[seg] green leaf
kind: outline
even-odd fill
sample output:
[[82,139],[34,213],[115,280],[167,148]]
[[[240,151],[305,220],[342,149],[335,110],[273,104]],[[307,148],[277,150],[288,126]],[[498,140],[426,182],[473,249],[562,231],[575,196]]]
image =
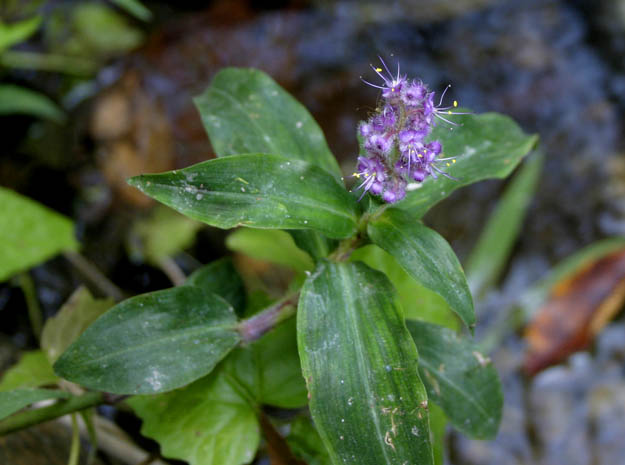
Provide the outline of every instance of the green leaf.
[[406,324],[420,352],[419,369],[430,399],[442,408],[450,421],[456,428],[470,437],[478,439],[491,439],[496,435],[502,415],[503,399],[501,387],[496,370],[488,358],[482,355],[471,341],[462,338],[449,329],[416,320],[410,320]]
[[18,389],[12,391],[0,392],[0,420],[5,418],[14,413],[29,405],[39,401],[57,398],[66,398],[70,397],[70,394],[66,392],[57,390],[37,389]]
[[303,415],[296,418],[290,425],[290,430],[289,435],[285,438],[288,444],[295,456],[301,459],[308,465],[330,465],[331,461],[328,453],[317,431],[309,418]]
[[292,236],[295,243],[299,248],[307,252],[309,256],[317,260],[327,257],[337,246],[339,242],[328,238],[314,231],[308,230],[291,230],[287,232]]
[[134,16],[134,17],[143,21],[148,21],[152,19],[152,14],[150,10],[146,7],[138,0],[110,0],[115,4],[129,13]]
[[6,391],[10,391],[17,388],[33,388],[48,385],[56,384],[60,379],[53,373],[52,367],[45,354],[41,349],[24,353],[18,363],[7,370],[4,374],[0,383],[0,392]]
[[263,230],[242,228],[235,231],[228,236],[226,240],[226,245],[229,249],[246,255],[253,258],[285,266],[291,268],[296,271],[302,271],[312,270],[314,267],[313,261],[308,254],[297,247],[293,239],[287,232],[279,230]]
[[432,464],[433,460],[428,421],[427,396],[417,370],[417,351],[404,323],[401,311],[393,287],[385,276],[361,263],[324,263],[308,279],[302,289],[297,316],[299,352],[310,398],[310,410],[317,428],[334,463],[387,464],[417,463],[421,465]]
[[26,197],[20,195],[11,190],[0,187],[0,242],[0,282],[16,273],[37,265],[63,251],[77,250],[79,246],[74,237],[73,228],[73,223],[67,218]]
[[181,389],[158,395],[133,397],[127,401],[143,422],[141,433],[160,442],[162,456],[188,461],[192,465],[237,465],[252,462],[260,440],[260,430],[254,408],[246,398],[245,391],[227,371],[227,365],[222,363],[219,368],[209,375]]
[[239,274],[234,267],[232,261],[229,257],[225,257],[204,266],[193,272],[187,279],[186,284],[199,287],[206,291],[216,294],[223,298],[234,308],[238,315],[243,315],[246,305],[246,298],[244,284]]
[[306,109],[264,72],[254,69],[228,68],[219,72],[215,77],[210,87],[201,95],[195,98],[195,102],[216,153],[219,157],[244,153],[270,153],[297,160],[302,160],[320,167],[330,173],[338,180],[342,176],[336,160],[330,151],[320,128]]
[[305,406],[307,402],[307,393],[301,369],[297,348],[295,319],[291,319],[273,329],[249,347],[238,349],[229,356],[234,362],[230,371],[238,380],[253,396],[256,403],[270,405],[282,408],[297,408]]
[[136,296],[117,305],[96,320],[67,350],[54,365],[55,372],[60,376],[90,388],[121,394],[153,393],[168,391],[187,384],[211,372],[214,367],[240,340],[236,328],[236,316],[231,306],[220,297],[193,286],[180,287]]
[[434,465],[444,465],[445,461],[444,459],[445,455],[445,438],[447,419],[443,410],[435,403],[429,403],[429,414],[431,434],[433,448],[434,460]]
[[470,327],[475,323],[475,317],[473,303],[469,288],[461,266],[455,254],[444,238],[418,221],[414,220],[410,214],[396,208],[389,208],[372,220],[368,225],[368,234],[373,242],[391,254],[414,279],[427,288],[443,297],[455,313]]
[[419,319],[446,326],[452,329],[459,329],[460,321],[447,303],[441,296],[421,285],[416,281],[402,268],[394,257],[373,243],[355,250],[349,259],[353,261],[360,260],[372,268],[382,272],[387,276],[397,291],[403,312],[406,319]]
[[139,257],[152,264],[157,265],[164,259],[176,255],[193,244],[197,231],[201,228],[202,224],[176,212],[169,208],[160,205],[151,211],[149,216],[141,219],[134,223],[130,235],[129,243],[130,255]]
[[13,114],[24,114],[49,119],[56,122],[61,123],[65,121],[65,115],[55,102],[43,94],[20,86],[6,84],[0,86],[0,115]]
[[220,228],[227,229],[241,225],[258,228],[277,229],[316,229],[332,238],[345,238],[355,233],[357,206],[352,196],[326,172],[312,164],[271,155],[248,154],[210,160],[181,170],[157,174],[135,176],[128,182],[148,195],[190,217]]
[[533,195],[542,170],[543,160],[542,153],[528,159],[520,169],[498,202],[497,207],[491,215],[466,263],[466,272],[469,284],[475,294],[482,294],[497,281],[507,262],[513,247],[518,237],[528,207]]
[[36,16],[11,24],[6,24],[0,20],[0,53],[12,46],[25,41],[37,31],[42,23],[42,16]]
[[77,339],[88,326],[107,310],[114,305],[113,299],[94,299],[86,288],[80,286],[72,295],[55,316],[48,319],[43,328],[40,344],[51,363],[54,363],[73,341]]
[[538,136],[525,134],[511,118],[495,113],[483,113],[485,114],[459,115],[453,117],[454,122],[461,125],[450,130],[447,126],[440,124],[433,129],[430,139],[442,141],[445,157],[458,157],[456,163],[444,169],[451,175],[461,180],[457,181],[440,176],[436,180],[430,177],[423,183],[421,188],[408,193],[405,199],[397,203],[397,207],[409,212],[415,220],[421,217],[434,205],[460,187],[490,178],[503,178],[509,175],[527,153],[537,144]]

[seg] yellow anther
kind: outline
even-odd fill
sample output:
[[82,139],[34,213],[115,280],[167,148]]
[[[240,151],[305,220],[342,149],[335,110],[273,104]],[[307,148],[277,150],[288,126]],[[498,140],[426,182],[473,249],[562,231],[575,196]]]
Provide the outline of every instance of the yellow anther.
[[458,102],[454,100],[453,105],[455,107],[459,106],[458,105]]
[[450,111],[449,109],[447,113],[451,115],[452,113],[451,109]]
[[449,162],[448,163],[447,161],[446,166],[450,167],[448,166],[451,166]]
[[356,172],[354,172],[353,175],[355,177],[358,179],[360,178],[360,174]]
[[423,158],[423,155],[422,154],[418,154],[419,159],[420,158]]
[[451,161],[453,162],[451,163],[454,163],[455,165],[456,161],[455,159]]
[[379,68],[374,69],[378,72],[382,72],[382,69],[378,67]]

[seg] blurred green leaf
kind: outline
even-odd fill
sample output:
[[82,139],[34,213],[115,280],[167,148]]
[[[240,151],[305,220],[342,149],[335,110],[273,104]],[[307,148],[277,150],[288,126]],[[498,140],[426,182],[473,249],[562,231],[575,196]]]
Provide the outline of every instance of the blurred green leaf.
[[107,310],[114,305],[113,299],[94,299],[86,288],[80,286],[70,297],[56,315],[47,319],[43,329],[40,344],[42,348],[46,353],[49,361],[53,364],[73,341],[77,339],[88,326]]
[[148,21],[152,19],[152,14],[150,10],[146,7],[138,0],[110,0],[115,4],[129,13],[138,19],[144,21]]
[[454,252],[444,238],[418,221],[414,220],[411,215],[397,208],[388,208],[383,213],[376,216],[369,222],[367,230],[369,236],[373,242],[391,254],[398,262],[414,279],[427,288],[443,297],[452,310],[459,316],[469,328],[475,323],[475,318],[472,297],[461,266]]
[[468,259],[465,268],[468,281],[472,290],[475,295],[483,294],[488,288],[495,284],[507,262],[513,247],[517,239],[530,202],[533,196],[541,173],[543,162],[543,154],[537,154],[525,162],[513,179],[499,200],[496,208],[491,215]]
[[311,415],[334,463],[383,464],[404,463],[433,464],[433,459],[429,430],[426,391],[418,376],[416,348],[406,328],[394,289],[385,276],[361,263],[323,263],[307,280],[302,288],[297,316],[298,344],[303,371],[309,391]]
[[446,326],[452,329],[458,329],[460,325],[459,319],[453,312],[447,303],[441,296],[421,285],[410,276],[389,253],[374,244],[370,244],[357,250],[350,256],[351,260],[358,260],[362,261],[372,268],[382,272],[387,276],[397,291],[406,319],[419,319]]
[[19,388],[32,388],[55,384],[60,380],[54,373],[46,355],[42,350],[34,350],[23,354],[18,363],[6,370],[0,382],[0,392],[9,391]]
[[314,263],[308,254],[297,247],[293,239],[287,232],[279,230],[263,230],[242,228],[235,231],[228,236],[226,240],[226,245],[230,250],[241,253],[255,259],[261,260],[285,266],[291,268],[296,271],[306,271],[314,268]]
[[222,364],[213,373],[183,388],[168,393],[146,396],[136,396],[127,401],[143,422],[141,433],[160,442],[162,456],[188,461],[190,465],[237,465],[252,462],[260,440],[260,431],[254,406],[247,399],[245,390],[227,370],[227,364]]
[[63,251],[77,250],[79,246],[74,237],[72,221],[40,204],[11,190],[0,187],[0,242],[0,282],[16,273],[37,265]]
[[87,56],[93,58],[106,59],[110,57],[128,52],[140,45],[143,40],[143,33],[138,29],[130,25],[124,16],[117,13],[111,8],[104,4],[89,2],[77,4],[72,9],[72,21],[73,33],[63,47],[63,52],[73,55]]
[[441,140],[445,157],[458,157],[456,163],[449,163],[450,167],[445,167],[445,171],[460,180],[456,181],[440,175],[437,180],[429,177],[420,188],[408,193],[405,199],[397,203],[396,207],[409,212],[413,220],[420,218],[434,205],[460,187],[490,178],[503,178],[509,175],[527,153],[537,144],[538,136],[525,134],[511,118],[495,113],[483,113],[485,114],[458,115],[453,117],[453,121],[459,125],[451,130],[446,125],[440,124],[432,130],[430,140]]
[[36,389],[18,389],[16,390],[0,392],[0,420],[5,418],[27,406],[36,402],[56,398],[66,398],[70,397],[70,394],[66,392],[58,390]]
[[42,16],[34,16],[34,17],[10,24],[6,24],[0,20],[0,53],[14,45],[25,41],[37,31],[42,23]]
[[193,244],[197,232],[203,225],[169,208],[160,205],[151,211],[149,216],[138,220],[133,226],[129,242],[132,255],[142,257],[151,264],[157,265],[164,259],[175,255]]
[[184,169],[158,174],[142,175],[131,178],[128,182],[148,195],[190,217],[214,226],[227,229],[240,225],[259,228],[278,229],[316,229],[332,238],[345,238],[355,233],[357,206],[352,196],[327,173],[314,165],[295,160],[291,161],[274,155],[247,154],[209,160]]
[[406,324],[419,350],[419,370],[431,401],[439,405],[444,411],[451,423],[459,430],[471,438],[482,439],[491,439],[496,435],[502,415],[503,401],[501,386],[496,370],[489,359],[480,353],[474,343],[457,335],[454,331],[432,324],[409,319]]
[[447,419],[443,410],[434,403],[429,403],[429,414],[431,434],[434,457],[434,465],[444,465],[445,461],[444,459],[445,455],[444,453],[445,449],[445,438]]
[[0,86],[0,115],[13,114],[24,114],[49,119],[58,123],[65,122],[65,114],[56,104],[56,103],[43,94],[23,87],[5,84]]
[[228,256],[205,265],[194,272],[187,278],[186,284],[195,286],[218,295],[226,300],[234,308],[238,315],[243,315],[246,305],[246,298],[244,284],[240,276],[232,264],[232,261]]
[[95,321],[67,350],[54,365],[55,372],[64,378],[90,388],[120,394],[154,393],[168,391],[187,384],[209,373],[222,358],[239,343],[239,335],[236,329],[237,318],[232,307],[221,297],[193,286],[183,286],[136,296],[118,304]]
[[305,161],[317,165],[333,175],[338,181],[341,177],[341,172],[335,159],[327,145],[322,131],[306,109],[264,72],[255,69],[227,68],[219,72],[208,89],[201,95],[195,98],[195,102],[216,153],[220,156],[225,156],[244,153],[269,153],[292,159]]
[[331,465],[331,461],[328,453],[320,437],[311,420],[306,416],[300,415],[290,425],[290,430],[289,435],[285,438],[288,444],[295,456],[301,459],[308,465]]

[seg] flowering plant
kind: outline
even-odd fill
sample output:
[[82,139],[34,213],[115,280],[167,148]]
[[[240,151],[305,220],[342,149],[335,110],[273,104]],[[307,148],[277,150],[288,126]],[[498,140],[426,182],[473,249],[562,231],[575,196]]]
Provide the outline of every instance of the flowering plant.
[[[475,320],[472,297],[461,265],[447,241],[420,221],[427,210],[459,187],[484,179],[506,177],[536,144],[536,136],[526,135],[511,119],[494,113],[476,114],[439,106],[425,84],[373,68],[383,80],[380,109],[358,127],[361,151],[355,176],[360,182],[353,194],[344,187],[342,174],[317,124],[305,109],[268,76],[258,70],[232,68],[221,71],[196,103],[218,158],[179,170],[137,176],[128,181],[146,194],[189,217],[221,229],[239,228],[228,238],[238,251],[289,266],[296,274],[286,293],[277,300],[251,293],[229,258],[198,268],[181,286],[128,298],[102,314],[55,360],[55,374],[92,391],[74,396],[49,414],[73,411],[103,402],[126,402],[143,421],[142,433],[159,441],[163,455],[199,465],[237,465],[253,461],[263,432],[272,454],[280,454],[285,463],[433,465],[446,421],[472,438],[494,437],[501,417],[502,397],[496,371],[471,338]],[[287,418],[270,418],[264,406],[296,410]],[[0,434],[28,420],[0,422]],[[384,203],[362,201],[366,194],[383,199]],[[275,426],[279,423],[287,433],[286,444]]]

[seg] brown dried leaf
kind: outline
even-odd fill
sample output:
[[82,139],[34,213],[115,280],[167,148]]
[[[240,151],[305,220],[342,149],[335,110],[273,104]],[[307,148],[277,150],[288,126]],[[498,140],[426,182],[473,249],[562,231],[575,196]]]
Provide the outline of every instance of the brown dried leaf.
[[564,360],[573,353],[586,347],[609,321],[621,308],[625,299],[625,250],[620,250],[587,265],[553,287],[549,299],[538,311],[535,318],[526,328],[525,335],[528,346],[523,368],[527,374],[533,375],[546,368]]

